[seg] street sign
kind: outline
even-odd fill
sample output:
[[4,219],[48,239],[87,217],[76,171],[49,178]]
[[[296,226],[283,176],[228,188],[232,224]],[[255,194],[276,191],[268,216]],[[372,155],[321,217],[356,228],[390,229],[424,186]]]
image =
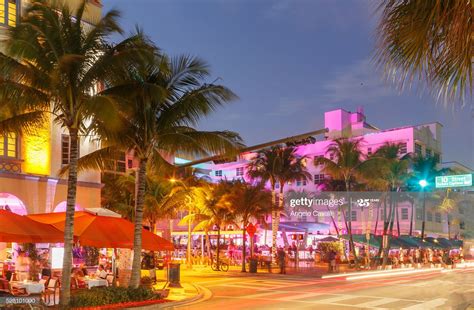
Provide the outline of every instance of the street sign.
[[251,223],[247,226],[246,230],[250,237],[253,237],[257,230],[257,228]]
[[473,181],[472,174],[464,174],[462,175],[455,175],[439,176],[435,178],[435,187],[438,188],[462,187],[468,187],[473,185]]

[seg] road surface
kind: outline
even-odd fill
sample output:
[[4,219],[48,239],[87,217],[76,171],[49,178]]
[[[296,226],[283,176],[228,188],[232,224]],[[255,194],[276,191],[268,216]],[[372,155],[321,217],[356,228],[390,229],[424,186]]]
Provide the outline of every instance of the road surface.
[[196,283],[213,293],[209,300],[185,306],[178,309],[206,310],[217,309],[224,310],[241,309],[395,309],[416,310],[439,309],[467,309],[474,306],[474,269],[467,269],[444,273],[434,272],[383,278],[348,281],[344,279],[321,279],[306,275],[295,275],[261,274],[254,276],[208,271],[184,275],[184,281]]

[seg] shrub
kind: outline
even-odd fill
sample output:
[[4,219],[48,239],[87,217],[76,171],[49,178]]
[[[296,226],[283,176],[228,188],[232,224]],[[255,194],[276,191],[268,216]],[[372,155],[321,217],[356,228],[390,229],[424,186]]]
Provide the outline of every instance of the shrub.
[[91,289],[78,292],[71,297],[70,307],[90,307],[121,303],[148,300],[156,300],[161,299],[160,295],[147,288],[142,287],[136,288],[112,287],[95,287]]

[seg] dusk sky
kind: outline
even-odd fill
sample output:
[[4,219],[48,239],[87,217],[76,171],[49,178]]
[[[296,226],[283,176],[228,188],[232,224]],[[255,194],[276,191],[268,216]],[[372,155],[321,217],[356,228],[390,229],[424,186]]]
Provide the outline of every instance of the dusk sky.
[[323,1],[300,0],[104,0],[104,12],[117,7],[122,13],[122,25],[128,31],[132,31],[136,25],[140,26],[158,46],[170,55],[189,54],[198,56],[210,63],[212,70],[212,80],[221,77],[219,82],[227,86],[239,95],[240,99],[201,122],[201,128],[216,130],[230,129],[239,132],[247,145],[251,145],[322,128],[324,111],[339,108],[355,111],[358,106],[363,106],[368,122],[382,129],[438,121],[443,124],[443,161],[456,160],[474,169],[474,125],[469,108],[445,108],[426,95],[422,96],[413,91],[406,90],[402,93],[383,82],[380,74],[376,73],[371,62],[374,48],[374,31],[377,20],[373,12],[376,2],[331,0]]

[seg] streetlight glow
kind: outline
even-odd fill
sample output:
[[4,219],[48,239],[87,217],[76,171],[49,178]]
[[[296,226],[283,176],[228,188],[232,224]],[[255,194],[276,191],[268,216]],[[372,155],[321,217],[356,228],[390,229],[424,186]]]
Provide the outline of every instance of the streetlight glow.
[[424,179],[423,179],[419,181],[419,185],[423,188],[427,186],[428,184],[428,182]]

